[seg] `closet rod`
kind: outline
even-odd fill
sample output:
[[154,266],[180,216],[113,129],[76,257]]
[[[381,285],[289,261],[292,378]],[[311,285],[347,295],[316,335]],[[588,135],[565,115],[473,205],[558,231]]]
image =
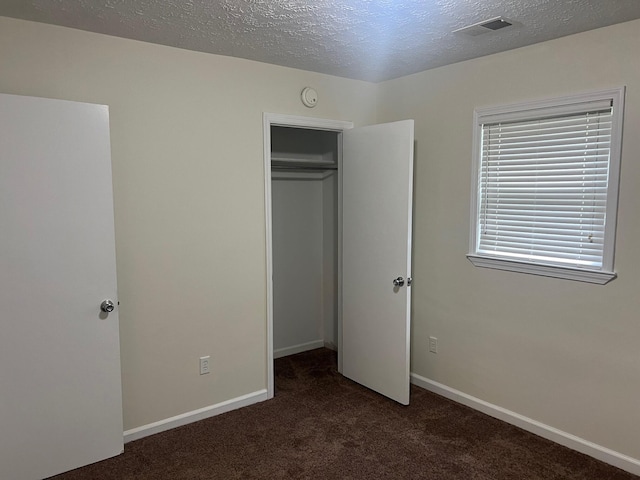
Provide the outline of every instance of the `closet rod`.
[[320,171],[333,170],[338,170],[337,166],[324,166],[320,165],[316,166],[310,165],[299,166],[291,165],[272,165],[272,170],[297,170],[295,171],[304,170]]

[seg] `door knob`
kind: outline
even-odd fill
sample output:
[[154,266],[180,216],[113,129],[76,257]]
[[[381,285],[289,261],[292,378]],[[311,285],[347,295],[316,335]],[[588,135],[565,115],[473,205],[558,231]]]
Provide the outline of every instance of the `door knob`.
[[115,307],[113,302],[110,300],[105,300],[101,303],[100,308],[102,312],[109,313],[113,311]]
[[399,287],[403,286],[405,282],[404,281],[403,277],[397,277],[397,278],[393,280],[393,285]]

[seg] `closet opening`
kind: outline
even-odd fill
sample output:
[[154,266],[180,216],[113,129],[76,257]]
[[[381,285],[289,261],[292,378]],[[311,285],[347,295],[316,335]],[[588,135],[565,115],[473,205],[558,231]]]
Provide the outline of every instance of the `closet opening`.
[[[348,122],[336,122],[318,126],[315,122],[329,122],[325,120],[265,115],[265,169],[267,216],[268,329],[270,336],[268,348],[268,397],[274,394],[274,359],[324,347],[337,351],[340,360],[339,288],[340,232],[340,191],[341,137],[343,129],[352,127]],[[280,121],[274,122],[272,117],[277,117]]]
[[338,133],[289,127],[271,126],[273,294],[273,337],[274,359],[322,347],[337,350],[338,309],[337,304],[337,276],[338,164]]

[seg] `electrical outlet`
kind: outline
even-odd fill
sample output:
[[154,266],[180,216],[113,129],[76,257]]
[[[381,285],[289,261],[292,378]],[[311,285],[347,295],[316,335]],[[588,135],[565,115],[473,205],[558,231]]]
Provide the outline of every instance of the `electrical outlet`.
[[438,340],[436,337],[430,336],[429,339],[429,351],[432,353],[438,353]]
[[203,356],[205,357],[200,357],[200,375],[209,374],[210,372],[210,356]]

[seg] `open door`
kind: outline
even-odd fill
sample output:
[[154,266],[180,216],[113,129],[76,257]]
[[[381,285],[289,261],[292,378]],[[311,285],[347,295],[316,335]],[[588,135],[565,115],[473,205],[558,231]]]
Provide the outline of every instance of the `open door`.
[[412,199],[414,124],[413,119],[345,130],[343,136],[342,196],[342,373],[349,378],[404,405],[409,405],[410,371],[410,330]]
[[119,454],[123,451],[122,406],[115,259],[115,250],[108,107],[100,105],[0,94],[0,389],[0,478],[28,480],[44,478]]

